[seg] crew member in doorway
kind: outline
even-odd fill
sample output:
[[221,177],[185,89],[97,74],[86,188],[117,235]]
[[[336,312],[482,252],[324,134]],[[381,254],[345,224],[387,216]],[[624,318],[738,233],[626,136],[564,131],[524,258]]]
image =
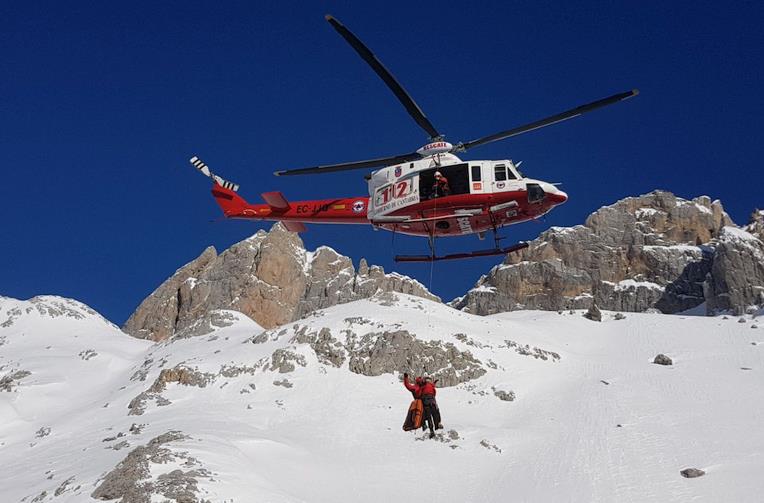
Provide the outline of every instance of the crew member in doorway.
[[450,195],[451,192],[449,184],[448,179],[444,176],[437,170],[434,175],[434,181],[432,193],[432,197],[442,197]]

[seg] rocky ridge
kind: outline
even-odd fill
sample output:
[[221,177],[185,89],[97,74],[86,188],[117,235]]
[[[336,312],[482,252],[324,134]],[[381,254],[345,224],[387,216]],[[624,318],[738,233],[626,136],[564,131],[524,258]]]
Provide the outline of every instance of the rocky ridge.
[[123,326],[123,330],[134,337],[159,341],[178,335],[198,335],[211,332],[211,327],[227,323],[224,318],[213,313],[217,310],[230,310],[242,312],[264,327],[269,328],[300,319],[315,310],[370,297],[376,293],[392,291],[437,300],[422,284],[408,277],[394,273],[386,274],[380,266],[368,265],[363,258],[356,271],[351,259],[327,247],[320,247],[314,252],[306,251],[298,234],[287,231],[281,224],[275,224],[268,233],[262,230],[219,254],[210,246],[199,257],[182,267],[144,300]]
[[743,229],[749,233],[753,235],[759,239],[764,241],[764,210],[756,209],[752,213],[749,219],[749,223]]
[[454,307],[471,313],[484,315],[520,309],[541,309],[545,310],[584,309],[596,303],[601,309],[636,312],[657,309],[665,313],[675,313],[698,307],[705,302],[708,314],[723,311],[741,312],[764,304],[764,244],[761,240],[764,216],[759,210],[746,230],[738,228],[724,211],[721,203],[704,196],[686,200],[664,191],[656,191],[637,197],[630,197],[604,207],[589,216],[584,224],[569,228],[553,227],[531,242],[529,248],[508,256],[504,262],[482,277],[466,295],[451,302]]

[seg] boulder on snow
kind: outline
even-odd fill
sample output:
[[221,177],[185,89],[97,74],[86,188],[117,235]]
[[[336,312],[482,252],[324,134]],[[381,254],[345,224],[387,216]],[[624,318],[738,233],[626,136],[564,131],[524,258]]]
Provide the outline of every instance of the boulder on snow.
[[688,469],[681,470],[680,473],[683,477],[688,478],[693,478],[700,477],[704,475],[705,475],[705,471],[695,468],[686,468]]
[[494,395],[498,398],[503,401],[514,401],[516,397],[514,391],[508,391],[497,389],[495,387],[491,389],[494,391]]
[[584,315],[588,319],[595,321],[600,322],[602,318],[601,312],[594,301]]
[[273,385],[277,386],[281,386],[287,388],[291,388],[293,387],[293,383],[292,383],[287,379],[286,378],[280,381],[276,380],[277,381],[273,381]]
[[20,380],[32,374],[31,372],[24,370],[20,370],[8,374],[0,378],[0,391],[7,391],[9,392],[13,390],[15,386],[17,386]]
[[657,364],[667,366],[673,365],[673,363],[672,359],[664,354],[658,354],[653,361],[654,364]]

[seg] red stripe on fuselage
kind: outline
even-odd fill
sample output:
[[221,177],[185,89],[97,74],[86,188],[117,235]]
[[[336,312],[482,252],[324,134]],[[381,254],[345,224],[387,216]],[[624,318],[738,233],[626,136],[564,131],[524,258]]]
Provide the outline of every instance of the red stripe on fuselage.
[[300,201],[289,201],[289,208],[285,210],[278,210],[266,204],[246,205],[239,214],[227,215],[231,218],[280,221],[294,221],[312,223],[359,224],[369,224],[367,217],[368,197],[359,197],[355,198],[346,198]]

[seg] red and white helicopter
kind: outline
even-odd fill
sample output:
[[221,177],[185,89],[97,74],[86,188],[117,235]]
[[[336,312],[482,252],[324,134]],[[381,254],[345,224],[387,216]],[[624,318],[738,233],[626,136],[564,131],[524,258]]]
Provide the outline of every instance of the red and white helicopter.
[[[568,195],[551,183],[524,177],[512,159],[462,161],[456,154],[484,144],[504,139],[560,122],[637,95],[639,90],[623,92],[528,124],[473,140],[454,144],[444,141],[444,136],[434,127],[408,93],[367,47],[351,32],[331,15],[325,18],[370,66],[392,91],[418,125],[427,132],[431,141],[414,152],[382,158],[274,172],[278,176],[307,175],[358,169],[379,168],[367,175],[368,196],[296,201],[288,201],[281,192],[262,193],[265,204],[250,204],[237,194],[239,186],[212,173],[207,165],[194,155],[189,162],[215,182],[211,192],[227,218],[281,221],[289,231],[302,232],[306,230],[305,223],[364,224],[399,233],[428,237],[430,255],[396,255],[395,261],[432,261],[504,254],[527,247],[523,242],[507,247],[500,247],[497,230],[502,227],[538,218],[567,200]],[[435,238],[476,234],[482,239],[487,231],[493,232],[495,246],[491,249],[439,256],[435,254]],[[436,182],[436,175],[447,178],[447,188]]]

